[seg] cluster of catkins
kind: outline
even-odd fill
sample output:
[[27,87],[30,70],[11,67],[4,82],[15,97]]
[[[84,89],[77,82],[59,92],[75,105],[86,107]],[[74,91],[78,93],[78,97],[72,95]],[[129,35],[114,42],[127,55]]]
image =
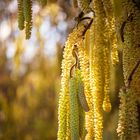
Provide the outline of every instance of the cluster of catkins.
[[[124,9],[123,14],[124,12],[123,21],[121,29],[122,42],[121,44],[123,48],[123,66],[124,84],[125,86],[121,89],[119,94],[120,98],[119,119],[117,131],[118,135],[121,139],[128,140],[136,140],[137,138],[138,133],[139,129],[138,114],[138,109],[137,107],[140,102],[140,6],[138,1],[132,0],[122,0],[122,6]],[[117,22],[121,22],[122,20],[121,20]]]
[[[119,118],[117,131],[119,139],[127,140],[131,140],[136,139],[138,132],[138,116],[137,103],[140,102],[140,87],[139,89],[140,81],[140,8],[137,1],[131,0],[122,0],[114,3],[110,0],[73,0],[73,5],[80,8],[84,15],[90,12],[94,12],[93,22],[91,23],[88,17],[86,25],[82,20],[73,30],[70,34],[65,44],[62,65],[61,86],[61,90],[59,96],[58,121],[58,140],[84,140],[82,139],[91,140],[103,140],[102,132],[103,134],[103,112],[111,112],[111,106],[109,94],[110,90],[110,67],[118,62],[118,45],[122,45],[123,53],[123,63],[124,87],[121,88],[119,98],[120,96]],[[115,7],[116,3],[122,6],[122,17],[116,18]],[[88,106],[89,110],[85,110],[85,106],[82,105],[80,101],[79,94],[81,91],[84,96],[84,101],[81,101]],[[79,64],[72,73],[71,72],[75,63],[75,57],[73,54],[73,49],[74,51],[76,46],[76,53],[77,55],[76,60]],[[76,74],[78,70],[80,74]],[[118,25],[120,26],[118,31]]]
[[[58,121],[58,140],[78,140],[82,139],[91,140],[102,140],[103,126],[103,111],[107,112],[111,112],[111,106],[109,94],[110,82],[110,65],[118,62],[117,41],[117,37],[115,31],[115,20],[114,18],[112,4],[110,0],[92,0],[94,1],[86,0],[74,0],[73,5],[78,6],[84,14],[90,12],[94,12],[93,23],[89,22],[93,19],[85,19],[86,23],[82,21],[76,26],[70,34],[66,42],[63,55],[61,81],[61,88],[59,96]],[[78,65],[72,73],[71,71],[75,62],[75,58],[73,54],[73,49],[74,51],[76,46],[76,50],[79,67]],[[85,99],[81,102],[85,104],[87,103],[89,110],[84,110],[85,106],[82,105],[79,98],[79,93],[84,92]],[[76,76],[77,70],[81,72],[80,82]],[[83,87],[81,88],[81,83],[83,83]],[[84,112],[84,115],[81,113]]]
[[[18,26],[20,30],[23,30],[25,28],[26,39],[30,39],[31,35],[32,25],[32,0],[17,0],[18,6]],[[37,0],[42,4],[40,5],[45,5],[47,2],[47,0]]]

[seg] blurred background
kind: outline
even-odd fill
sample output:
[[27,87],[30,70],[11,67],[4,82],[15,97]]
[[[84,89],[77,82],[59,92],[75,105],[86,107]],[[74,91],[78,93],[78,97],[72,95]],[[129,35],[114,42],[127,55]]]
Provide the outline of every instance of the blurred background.
[[[57,130],[57,115],[58,97],[60,86],[60,78],[61,68],[62,52],[64,44],[68,35],[76,23],[74,19],[79,13],[79,9],[73,8],[69,0],[51,0],[45,5],[40,5],[38,1],[33,1],[33,26],[31,38],[30,40],[26,40],[24,31],[19,31],[17,21],[17,0],[0,0],[0,140],[56,140]],[[117,126],[118,114],[118,103],[119,105],[118,91],[122,84],[122,74],[121,63],[119,63],[116,67],[112,67],[111,84],[112,82],[111,91],[111,99],[113,107],[111,113],[104,114],[105,118],[104,125],[104,140],[117,140],[116,130]],[[119,61],[121,62],[121,56]],[[116,78],[116,74],[117,76],[117,81]]]

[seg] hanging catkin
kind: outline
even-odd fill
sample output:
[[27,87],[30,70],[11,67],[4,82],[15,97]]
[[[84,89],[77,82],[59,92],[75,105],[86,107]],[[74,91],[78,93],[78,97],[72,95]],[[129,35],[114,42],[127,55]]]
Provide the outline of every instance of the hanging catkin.
[[[108,73],[108,71],[105,72],[104,70],[107,65],[103,65],[108,63],[106,63],[106,62],[108,58],[103,54],[106,54],[107,55],[109,54],[108,49],[107,42],[105,34],[106,36],[106,18],[105,11],[103,5],[102,0],[94,0],[93,3],[93,9],[95,12],[96,16],[94,20],[94,23],[91,28],[91,48],[90,46],[92,52],[90,52],[90,60],[92,57],[92,60],[90,62],[91,67],[90,70],[90,79],[93,79],[89,82],[91,82],[91,91],[93,96],[94,110],[94,122],[95,140],[102,140],[103,124],[103,113],[102,108],[104,97],[104,86],[105,78],[108,78],[108,76],[104,76],[104,74]],[[109,88],[106,82],[105,92],[106,91],[107,91],[105,95],[106,105],[108,97],[107,89]],[[107,83],[109,79],[106,79],[106,81]],[[107,50],[105,50],[103,49],[107,49]],[[106,59],[106,61],[103,60]],[[106,53],[106,51],[107,51],[107,54]]]
[[103,109],[104,111],[109,112],[111,111],[111,105],[109,93],[110,93],[110,49],[109,44],[106,44],[106,46],[104,46],[104,79],[105,77],[104,82],[104,96],[103,105]]
[[115,24],[116,26],[114,14],[113,7],[111,0],[103,0],[103,3],[107,19],[107,26],[108,26],[107,28],[108,32],[107,36],[109,37],[108,39],[110,43],[111,55],[113,65],[114,64],[116,64],[119,60],[118,55],[118,51],[117,38],[116,29]]
[[[118,42],[113,42],[117,40],[116,36],[115,27],[114,29],[115,24],[114,20],[113,13],[112,5],[110,0],[104,0],[103,3],[104,8],[103,6],[103,8],[105,13],[106,19],[105,26],[106,28],[104,30],[104,41],[105,39],[104,47],[102,48],[104,52],[104,94],[103,109],[104,111],[109,112],[111,111],[111,106],[109,94],[110,92],[110,68],[111,58],[112,58],[112,62],[115,63],[116,63],[118,59],[117,52],[118,54],[118,50],[115,49],[117,44],[116,43]],[[110,57],[110,50],[111,50],[111,54],[114,54],[112,55],[111,55],[112,57]]]
[[75,77],[70,78],[69,83],[69,90],[70,94],[69,92],[70,100],[70,126],[71,140],[79,140],[79,106],[78,99],[77,84],[77,79],[76,77],[78,76],[73,76]]
[[140,74],[140,65],[139,67],[140,57],[139,53],[140,49],[139,45],[140,35],[140,12],[136,6],[132,1],[126,1],[122,3],[124,8],[126,9],[126,14],[123,14],[128,16],[124,22],[122,35],[124,40],[123,41],[124,43],[122,44],[123,48],[123,72],[125,84],[125,89],[120,92],[121,103],[119,113],[119,120],[117,132],[120,137],[126,140],[129,139],[137,139],[138,127],[138,117],[137,102],[137,98],[140,94],[139,86],[140,84],[139,76]]
[[79,133],[80,137],[82,140],[85,139],[86,133],[87,133],[85,127],[85,111],[89,111],[89,109],[86,99],[84,92],[84,84],[82,80],[81,73],[81,71],[79,70],[77,70],[77,88],[78,92],[79,104]]
[[86,113],[86,118],[85,122],[86,128],[88,132],[86,136],[86,139],[89,140],[94,138],[94,133],[93,118],[94,115],[93,110],[93,105],[92,96],[90,90],[90,86],[89,71],[89,59],[83,45],[84,45],[83,41],[79,41],[81,42],[78,42],[78,53],[80,62],[81,74],[84,84],[84,90],[86,97],[89,107],[90,110],[87,112]]
[[23,0],[19,0],[17,1],[18,3],[18,26],[20,30],[23,30],[24,28],[24,22],[25,18],[24,20],[23,6]]
[[[140,12],[137,8],[134,3],[130,2],[127,5],[127,9],[129,9],[128,13],[129,12],[130,13],[127,21],[126,22],[124,29],[124,43],[122,44],[123,46],[123,69],[125,84],[127,86],[128,79],[131,73],[137,64],[140,60],[140,54],[139,56],[140,49],[139,45],[140,45]],[[140,88],[139,90],[140,81],[139,77],[140,73],[140,66],[138,66],[138,67],[132,76],[131,83],[131,87],[133,90],[135,95],[136,93],[138,97],[139,95],[140,97]]]
[[26,39],[29,39],[31,35],[32,25],[32,0],[23,0],[23,5],[24,9],[23,7],[24,11],[23,9],[25,21],[25,29]]
[[70,137],[69,122],[69,110],[70,112],[69,105],[69,81],[70,71],[72,64],[73,60],[72,53],[72,48],[75,43],[75,40],[79,40],[82,39],[82,34],[85,28],[81,25],[79,25],[77,29],[76,27],[73,31],[69,36],[66,43],[65,44],[64,52],[63,57],[62,65],[61,84],[61,88],[59,96],[59,100],[58,117],[58,140],[68,139]]

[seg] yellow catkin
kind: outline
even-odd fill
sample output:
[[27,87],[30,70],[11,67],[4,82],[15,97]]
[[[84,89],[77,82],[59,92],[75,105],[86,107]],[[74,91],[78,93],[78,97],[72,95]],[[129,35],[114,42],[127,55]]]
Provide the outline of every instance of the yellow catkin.
[[111,111],[111,104],[109,95],[110,89],[109,90],[110,86],[110,61],[111,63],[110,54],[110,49],[112,49],[111,54],[115,55],[112,58],[111,56],[112,60],[113,63],[117,62],[118,58],[117,53],[119,53],[115,49],[117,45],[117,40],[114,26],[115,26],[114,18],[113,17],[113,13],[112,4],[110,0],[104,0],[103,3],[105,14],[107,20],[106,21],[106,29],[104,31],[104,41],[105,39],[104,47],[102,48],[104,52],[104,94],[103,109],[104,111],[109,112]]
[[[128,79],[131,73],[140,59],[140,45],[139,47],[140,43],[140,12],[134,4],[135,3],[129,2],[129,3],[125,5],[127,5],[127,9],[129,13],[133,16],[129,19],[131,20],[126,21],[126,23],[124,29],[124,43],[122,44],[123,48],[123,72],[124,76],[125,84],[127,87]],[[140,94],[140,88],[139,90],[140,80],[139,76],[140,74],[140,66],[138,66],[138,67],[135,71],[132,76],[131,85],[131,87],[135,93],[139,98]]]
[[121,103],[119,113],[119,121],[117,130],[118,136],[125,140],[133,139],[137,139],[138,127],[138,116],[137,103],[137,99],[140,95],[139,84],[140,86],[140,79],[138,78],[140,74],[140,66],[136,66],[140,60],[140,54],[139,56],[140,49],[139,45],[140,37],[140,12],[136,6],[132,1],[123,1],[122,3],[125,13],[124,13],[126,21],[125,22],[124,20],[125,24],[123,28],[123,33],[122,35],[124,39],[124,42],[122,43],[123,49],[123,70],[124,80],[126,88],[125,90],[121,90],[120,95],[120,101]]
[[90,12],[91,11],[90,4],[90,0],[78,0],[78,5],[79,7],[85,14]]
[[[91,68],[91,72],[90,70],[91,79],[90,77],[92,83],[91,87],[91,91],[93,96],[94,110],[94,122],[95,140],[102,140],[103,126],[103,112],[102,108],[104,96],[104,80],[105,82],[104,71],[105,68],[104,63],[105,65],[104,57],[104,53],[107,52],[103,49],[106,49],[107,45],[106,34],[106,16],[102,0],[94,0],[93,3],[93,10],[95,11],[96,15],[95,20],[94,18],[94,23],[91,28],[91,47],[90,47],[92,52],[90,52],[90,53],[92,60],[90,63],[92,65]],[[105,87],[106,90],[109,87]]]
[[32,0],[23,0],[24,13],[25,23],[25,29],[26,39],[29,39],[31,35],[32,25]]
[[109,38],[108,38],[110,43],[111,49],[111,53],[112,63],[114,64],[118,63],[119,60],[118,55],[118,51],[117,38],[116,29],[115,24],[116,26],[115,20],[113,6],[111,0],[103,0],[103,3],[105,11],[107,18],[108,26],[107,30],[108,28],[108,34]]
[[120,100],[119,115],[119,119],[117,131],[119,137],[125,140],[129,140],[136,139],[138,132],[138,113],[136,100],[136,96],[132,91],[130,88],[128,89],[121,89],[120,92],[119,97],[120,95]]
[[103,109],[104,111],[109,112],[111,111],[111,104],[109,95],[110,89],[109,90],[110,84],[110,49],[108,45],[107,44],[104,48],[104,79],[105,77],[104,84],[104,94]]
[[70,137],[69,122],[69,85],[69,79],[70,69],[73,63],[72,48],[75,43],[75,41],[77,41],[82,38],[83,37],[81,37],[84,30],[85,29],[84,26],[80,25],[82,26],[79,25],[77,29],[76,27],[73,31],[69,36],[65,45],[63,56],[62,66],[61,83],[61,88],[59,96],[59,100],[58,115],[58,132],[57,136],[58,140],[64,140],[69,138]]
[[18,26],[20,30],[23,30],[24,28],[24,22],[25,18],[24,20],[23,7],[23,0],[19,0],[17,1],[18,3]]
[[69,90],[70,94],[69,92],[70,100],[70,126],[71,140],[79,140],[79,106],[78,99],[77,84],[77,79],[75,75],[74,77],[70,78],[69,83]]
[[93,103],[92,96],[90,92],[90,86],[89,71],[89,59],[86,52],[84,48],[84,44],[82,39],[81,41],[78,42],[78,53],[80,62],[81,74],[84,84],[84,90],[86,97],[89,107],[90,110],[87,112],[86,113],[85,123],[87,132],[88,132],[86,136],[86,140],[89,140],[94,138],[94,133],[93,118],[94,115],[93,110]]

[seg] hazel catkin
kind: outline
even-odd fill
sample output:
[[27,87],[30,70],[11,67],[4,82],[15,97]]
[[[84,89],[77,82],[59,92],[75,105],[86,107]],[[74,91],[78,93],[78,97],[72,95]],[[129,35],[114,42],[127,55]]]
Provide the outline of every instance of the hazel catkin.
[[74,77],[72,77],[69,81],[69,88],[70,94],[69,92],[70,100],[70,127],[71,139],[74,140],[78,140],[79,138],[79,109],[78,98],[77,89],[76,84],[77,86],[77,81],[75,80],[78,80]]
[[23,5],[24,9],[23,7],[24,11],[23,9],[25,21],[25,27],[26,39],[29,39],[31,35],[32,25],[32,0],[23,0]]
[[24,28],[24,22],[25,20],[23,10],[23,0],[19,0],[17,1],[18,3],[18,26],[20,30],[23,30]]
[[73,47],[75,43],[75,39],[76,40],[78,41],[82,39],[82,34],[85,28],[83,25],[79,25],[78,28],[74,28],[74,30],[70,33],[68,38],[65,44],[65,48],[64,48],[62,64],[61,69],[62,67],[61,82],[61,89],[59,95],[59,99],[58,116],[58,131],[57,136],[58,140],[61,140],[66,139],[70,137],[70,122],[69,124],[70,116],[69,118],[70,114],[69,92],[69,84],[70,70],[73,63],[73,59],[72,53]]

